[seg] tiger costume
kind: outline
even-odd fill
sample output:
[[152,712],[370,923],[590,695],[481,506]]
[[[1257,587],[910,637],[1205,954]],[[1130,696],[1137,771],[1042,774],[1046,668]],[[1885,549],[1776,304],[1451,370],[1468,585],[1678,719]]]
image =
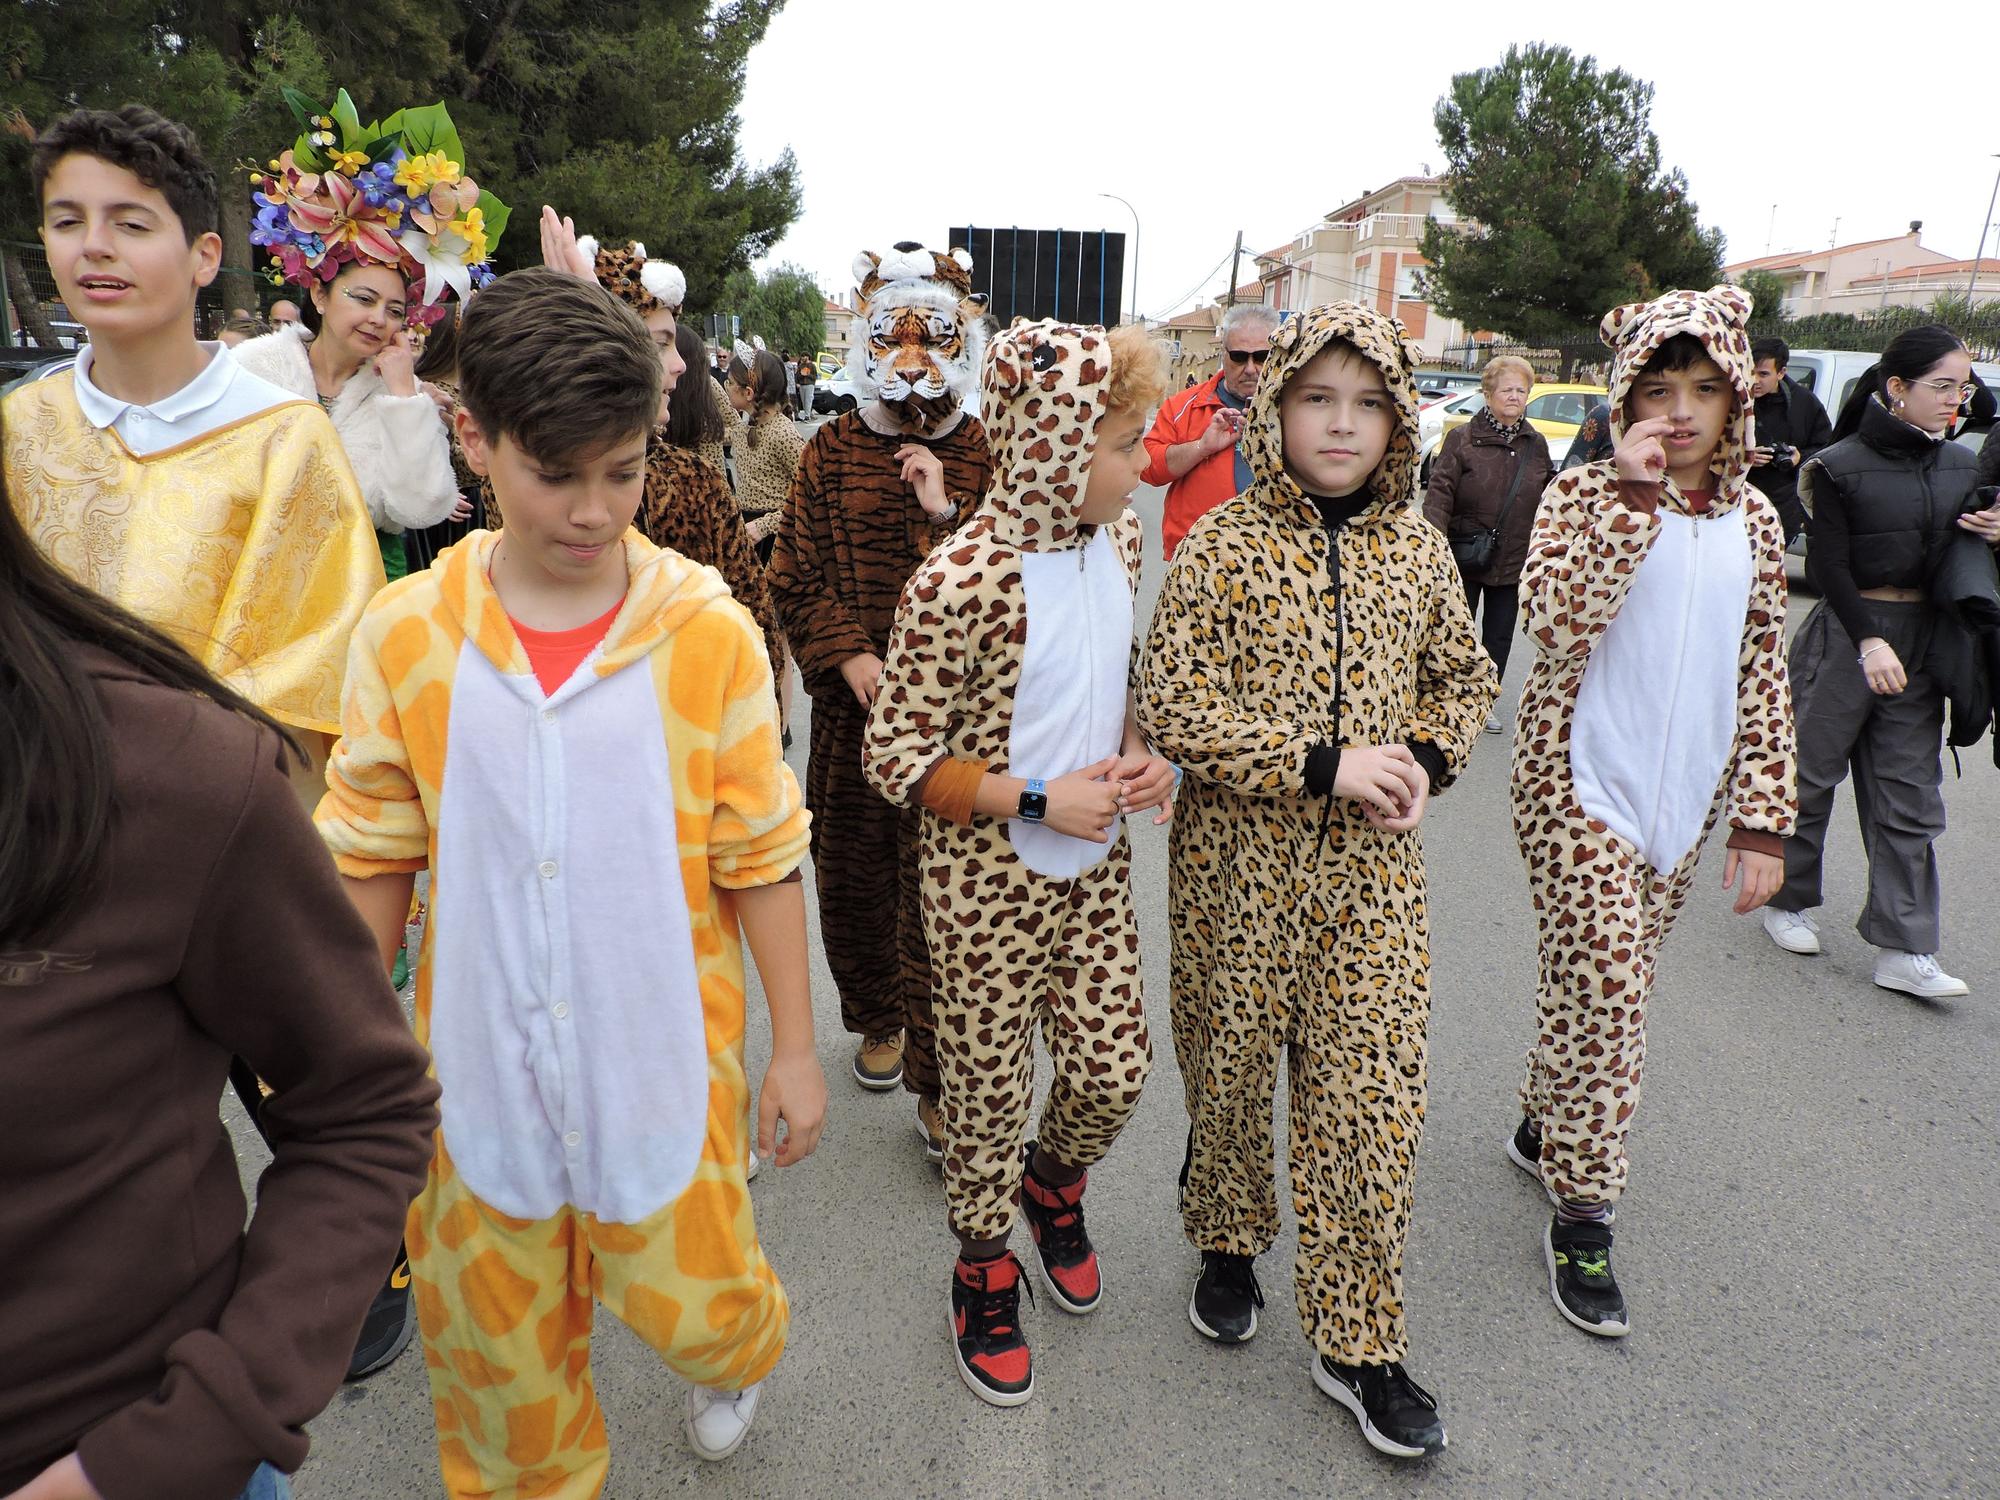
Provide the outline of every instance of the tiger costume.
[[[865,255],[857,262],[872,332],[854,357],[870,402],[823,425],[804,447],[778,529],[766,578],[813,704],[805,795],[813,816],[812,853],[825,953],[839,993],[844,1028],[867,1044],[903,1035],[902,1086],[934,1107],[939,1091],[930,1017],[931,969],[923,931],[917,868],[920,813],[890,805],[867,784],[861,765],[866,708],[841,674],[842,664],[859,655],[886,656],[895,612],[905,583],[938,544],[975,511],[991,477],[992,461],[983,427],[959,405],[976,379],[981,336],[960,326],[958,308],[971,289],[966,264],[904,245],[887,257]],[[935,454],[952,508],[934,519],[923,510],[895,454],[911,442]],[[921,307],[933,336],[924,357],[932,376],[875,339],[902,325],[891,313]]]

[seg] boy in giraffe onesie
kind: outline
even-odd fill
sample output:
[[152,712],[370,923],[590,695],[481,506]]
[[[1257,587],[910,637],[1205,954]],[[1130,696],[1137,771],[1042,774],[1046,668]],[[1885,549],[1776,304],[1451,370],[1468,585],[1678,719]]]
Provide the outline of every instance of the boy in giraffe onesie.
[[446,1489],[451,1496],[588,1500],[601,1492],[610,1455],[589,1371],[593,1300],[603,1302],[689,1382],[688,1438],[700,1457],[723,1458],[741,1442],[788,1330],[788,1302],[758,1244],[746,1184],[749,1087],[743,1066],[744,978],[739,933],[755,955],[772,1009],[772,1058],[759,1107],[758,1146],[769,1157],[780,1116],[790,1125],[779,1166],[811,1153],[824,1112],[824,1086],[813,1051],[800,883],[808,820],[781,752],[769,663],[757,627],[713,571],[650,544],[634,529],[663,367],[640,319],[593,282],[534,269],[502,277],[474,299],[463,318],[459,434],[469,464],[491,479],[508,523],[504,533],[477,531],[371,603],[350,646],[342,722],[317,820],[357,906],[392,952],[415,870],[430,869],[432,911],[417,969],[416,1030],[433,1054],[443,1118],[426,1186],[412,1207],[406,1232]]
[[1783,525],[1768,499],[1749,484],[1752,409],[1748,297],[1729,286],[1677,292],[1607,313],[1600,333],[1614,354],[1610,393],[1614,459],[1564,471],[1543,495],[1521,588],[1524,622],[1537,656],[1519,707],[1512,788],[1514,823],[1538,916],[1538,1038],[1528,1054],[1522,1119],[1506,1151],[1556,1202],[1544,1245],[1553,1301],[1568,1322],[1610,1338],[1629,1332],[1629,1311],[1610,1267],[1612,1210],[1627,1180],[1625,1141],[1639,1097],[1648,1002],[1663,942],[1689,890],[1706,832],[1723,815],[1730,826],[1724,888],[1740,883],[1738,913],[1761,907],[1783,882],[1782,844],[1796,817],[1794,730],[1783,649],[1786,588]]
[[1295,1290],[1319,1389],[1351,1410],[1369,1444],[1396,1457],[1432,1455],[1446,1444],[1434,1401],[1407,1373],[1401,1267],[1425,1097],[1429,972],[1424,860],[1417,827],[1429,800],[1462,770],[1498,689],[1491,661],[1479,646],[1447,542],[1414,506],[1417,419],[1413,356],[1398,322],[1355,303],[1331,303],[1290,318],[1280,327],[1242,439],[1255,482],[1199,520],[1174,552],[1147,641],[1138,701],[1142,727],[1187,774],[1170,849],[1173,1027],[1191,1124],[1180,1201],[1185,1232],[1204,1260],[1188,1309],[1196,1330],[1224,1344],[1254,1336],[1260,1295],[1251,1260],[1274,1242],[1279,1224],[1272,1173],[1272,1094],[1281,1053],[1291,1082],[1289,1166],[1298,1223]]
[[[1102,1278],[1082,1217],[1086,1170],[1104,1156],[1136,1103],[1150,1062],[1123,815],[1166,805],[1175,770],[1148,750],[1131,717],[1128,680],[1142,526],[1125,504],[1144,466],[1144,417],[1165,389],[1162,351],[1142,330],[1018,322],[987,349],[982,407],[993,423],[997,475],[985,507],[935,551],[906,588],[863,746],[867,777],[895,805],[922,807],[922,907],[937,980],[934,1003],[945,1134],[945,1192],[960,1251],[951,1286],[952,1336],[960,1377],[986,1402],[1012,1407],[1032,1396],[1032,1363],[1017,1311],[1022,1267],[1006,1246],[1018,1200],[1028,1219],[1039,1268],[1058,1307],[1082,1315],[1099,1305]],[[1033,1032],[1040,1020],[1056,1073],[1035,1139],[1024,1144],[1033,1097]]]

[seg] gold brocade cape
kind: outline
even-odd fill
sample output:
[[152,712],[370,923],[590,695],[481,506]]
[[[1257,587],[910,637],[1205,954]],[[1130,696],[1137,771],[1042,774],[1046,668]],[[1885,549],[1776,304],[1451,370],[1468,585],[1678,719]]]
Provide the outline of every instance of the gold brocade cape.
[[329,420],[310,402],[287,402],[155,454],[135,456],[113,429],[94,428],[78,405],[70,371],[17,389],[5,403],[5,462],[9,495],[30,537],[64,572],[171,635],[227,684],[288,725],[336,735],[348,641],[367,603],[385,582],[380,553],[365,505]]

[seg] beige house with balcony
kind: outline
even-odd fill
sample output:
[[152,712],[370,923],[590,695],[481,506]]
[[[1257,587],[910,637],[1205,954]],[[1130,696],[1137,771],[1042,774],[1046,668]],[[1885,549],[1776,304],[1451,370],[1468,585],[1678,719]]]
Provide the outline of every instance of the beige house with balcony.
[[1442,181],[1434,176],[1404,177],[1340,206],[1286,244],[1256,257],[1264,303],[1287,311],[1335,300],[1355,300],[1400,318],[1426,359],[1440,360],[1448,347],[1469,342],[1461,325],[1434,312],[1417,285],[1417,275],[1427,263],[1421,251],[1426,222],[1457,223],[1456,216],[1442,195]]
[[[1734,282],[1753,271],[1772,273],[1785,283],[1783,313],[1794,318],[1827,313],[1863,314],[1884,305],[1926,306],[1947,290],[1963,294],[1973,266],[1921,245],[1919,221],[1902,236],[1830,247],[1824,250],[1775,254],[1724,266],[1723,274]],[[1989,260],[1979,274],[1983,284],[1996,262]],[[1988,299],[1983,285],[1976,294],[1982,303]],[[2000,285],[1993,286],[1993,296],[2000,299]]]

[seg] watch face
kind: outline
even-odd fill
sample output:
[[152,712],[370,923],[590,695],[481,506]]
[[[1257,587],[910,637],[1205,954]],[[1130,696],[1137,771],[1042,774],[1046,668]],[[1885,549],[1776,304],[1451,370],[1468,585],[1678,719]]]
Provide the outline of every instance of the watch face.
[[1047,811],[1048,801],[1045,793],[1028,791],[1022,793],[1018,806],[1018,815],[1022,820],[1038,822],[1044,819]]

